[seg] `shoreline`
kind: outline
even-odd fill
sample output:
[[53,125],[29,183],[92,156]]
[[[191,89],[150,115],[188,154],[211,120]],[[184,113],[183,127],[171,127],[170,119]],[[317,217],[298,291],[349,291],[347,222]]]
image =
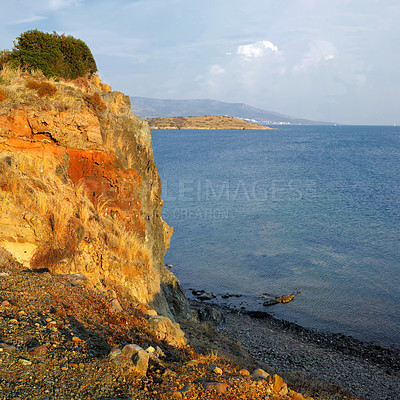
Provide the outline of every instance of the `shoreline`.
[[[279,304],[284,302],[277,302],[267,306],[262,303],[273,301],[280,296],[282,296],[282,293],[278,295],[266,293],[258,296],[240,293],[228,293],[224,294],[209,292],[202,289],[201,290],[191,288],[184,290],[189,301],[199,302],[205,304],[216,306],[220,309],[226,309],[260,319],[265,318],[274,320],[291,326],[295,329],[310,332],[320,333],[325,336],[329,337],[329,340],[335,340],[336,342],[343,337],[349,338],[353,344],[361,344],[367,347],[383,349],[400,354],[400,342],[392,343],[381,341],[372,337],[363,337],[359,334],[355,335],[339,329],[333,324],[330,326],[318,326],[318,323],[307,323],[307,321],[299,322],[297,318],[286,319],[283,312],[281,312],[286,305]],[[296,299],[298,292],[292,292],[293,298],[285,303]],[[283,308],[277,309],[271,306],[276,305]]]
[[325,382],[330,387],[330,396],[339,388],[354,394],[357,398],[369,400],[395,399],[400,398],[400,355],[398,351],[362,341],[342,334],[325,332],[303,327],[295,323],[280,319],[266,312],[239,310],[212,303],[190,300],[191,308],[211,307],[224,315],[224,322],[215,324],[218,330],[232,340],[240,342],[248,351],[254,361],[266,369],[282,375],[289,384],[303,393],[308,391],[312,394],[314,388],[316,392],[321,391]]

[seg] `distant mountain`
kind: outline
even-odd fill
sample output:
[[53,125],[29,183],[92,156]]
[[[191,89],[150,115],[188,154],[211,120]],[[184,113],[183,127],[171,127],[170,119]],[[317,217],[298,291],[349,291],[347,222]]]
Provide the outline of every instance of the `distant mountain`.
[[204,99],[175,100],[167,99],[160,99],[140,97],[130,97],[134,114],[142,118],[167,117],[180,117],[211,115],[221,115],[234,117],[265,125],[272,124],[290,124],[319,125],[323,124],[330,125],[331,123],[297,118],[253,107],[243,103],[230,103]]

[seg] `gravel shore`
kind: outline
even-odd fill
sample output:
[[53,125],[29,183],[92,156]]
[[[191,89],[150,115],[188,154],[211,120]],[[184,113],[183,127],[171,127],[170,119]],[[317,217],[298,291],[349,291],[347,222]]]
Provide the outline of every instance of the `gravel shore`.
[[304,328],[296,324],[285,321],[279,320],[266,313],[239,312],[236,310],[220,308],[225,317],[225,323],[221,324],[219,329],[229,337],[242,343],[260,364],[283,376],[288,383],[300,385],[304,382],[303,390],[305,391],[314,385],[314,389],[322,390],[321,384],[314,381],[323,381],[334,387],[339,387],[365,400],[400,400],[400,357],[399,352],[370,344],[366,344],[350,337],[338,334],[329,334]]

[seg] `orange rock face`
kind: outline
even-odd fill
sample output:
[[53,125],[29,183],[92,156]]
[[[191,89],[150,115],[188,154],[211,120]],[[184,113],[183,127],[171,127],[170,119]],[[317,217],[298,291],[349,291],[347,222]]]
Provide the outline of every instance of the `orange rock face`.
[[87,193],[93,204],[99,201],[100,196],[108,201],[107,207],[109,213],[119,213],[130,227],[134,227],[135,232],[143,238],[145,234],[145,223],[141,214],[142,206],[138,194],[142,181],[141,177],[133,170],[124,170],[120,161],[113,153],[107,153],[103,151],[71,149],[67,149],[67,153],[70,160],[68,164],[68,173],[69,177],[74,184],[83,183],[87,190]]
[[[36,175],[25,178],[25,186],[39,185],[39,192],[60,203],[57,207],[30,203],[21,196],[17,200],[10,183],[4,185],[4,198],[17,216],[42,208],[41,214],[31,220],[40,220],[40,228],[31,223],[33,232],[29,237],[30,245],[42,251],[41,257],[36,256],[36,261],[46,259],[46,245],[51,248],[54,261],[52,268],[53,272],[72,273],[81,272],[88,276],[96,285],[121,285],[141,301],[151,304],[161,312],[168,314],[168,308],[160,287],[165,269],[163,259],[172,231],[161,218],[161,186],[151,147],[150,131],[147,124],[132,114],[128,98],[121,93],[114,93],[97,78],[84,84],[84,89],[65,83],[55,83],[58,92],[52,97],[40,98],[26,88],[21,76],[18,84],[23,88],[26,98],[19,103],[9,95],[7,100],[0,103],[0,168],[2,157],[11,157],[14,161],[4,161],[4,169],[12,170],[13,176],[24,176],[34,170]],[[55,222],[48,221],[48,216],[57,219],[57,209],[81,209],[78,191],[84,187],[85,197],[92,204],[86,207],[86,217],[76,210],[65,223],[65,231],[73,238],[65,241],[69,246],[68,251],[60,250],[63,241],[61,232],[52,232]],[[15,236],[21,236],[19,242],[25,241],[22,227],[29,229],[24,221],[17,221]],[[60,181],[65,186],[55,185],[61,193],[44,187],[50,182]],[[142,244],[135,250],[130,234]],[[26,162],[34,165],[22,171],[17,170]],[[35,204],[35,210],[26,210],[27,204]],[[57,236],[54,243],[43,241]],[[28,192],[28,197],[37,194],[35,190]],[[92,100],[97,92],[96,99],[95,105]],[[46,213],[46,206],[53,211]]]
[[3,136],[17,138],[26,138],[30,139],[32,136],[32,132],[30,127],[24,110],[16,109],[11,109],[9,115],[0,115],[0,135]]

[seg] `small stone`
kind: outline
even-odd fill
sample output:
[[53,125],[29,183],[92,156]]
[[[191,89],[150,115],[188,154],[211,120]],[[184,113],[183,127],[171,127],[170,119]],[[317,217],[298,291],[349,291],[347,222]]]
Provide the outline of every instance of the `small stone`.
[[122,312],[123,310],[123,309],[118,300],[116,298],[112,300],[110,306],[110,311],[113,312]]
[[112,299],[117,299],[117,293],[112,289],[108,289],[107,291],[107,295]]
[[32,213],[28,212],[26,212],[23,217],[27,222],[31,222],[34,218],[34,215]]
[[48,350],[46,345],[40,345],[42,346],[37,346],[29,350],[29,354],[36,355],[42,355],[47,353],[47,349]]
[[83,341],[79,338],[80,337],[75,336],[72,338],[72,341],[78,343]]
[[10,275],[6,272],[0,272],[0,277],[5,277]]
[[46,322],[49,323],[53,320],[52,319],[48,317],[47,319],[46,317]]
[[85,366],[83,363],[79,363],[78,367],[79,365],[79,368],[83,369]]
[[151,317],[152,316],[156,316],[158,315],[156,310],[152,309],[148,309],[146,312],[147,315]]
[[149,353],[150,353],[154,354],[156,351],[156,349],[154,347],[150,346],[145,350]]
[[168,368],[164,371],[163,376],[166,377],[170,377],[175,378],[177,375],[177,373]]
[[11,324],[18,324],[18,320],[16,319],[10,319],[9,322]]
[[218,393],[221,394],[225,394],[229,386],[227,383],[221,382],[205,382],[204,381],[203,386],[206,391],[210,390],[214,390]]
[[275,299],[279,302],[282,303],[287,303],[293,300],[294,298],[294,294],[290,295],[287,295],[281,296]]
[[297,392],[292,395],[292,400],[306,400],[304,396],[300,393],[297,393]]
[[197,366],[200,362],[197,360],[191,360],[187,362],[186,365],[189,366]]
[[62,308],[58,308],[57,310],[56,308],[55,315],[64,319],[68,318],[67,317],[67,315],[64,309]]
[[250,372],[246,369],[241,369],[239,372],[240,375],[245,376],[249,376],[250,374]]
[[275,391],[279,392],[282,388],[284,384],[283,378],[275,374],[273,377],[273,387]]
[[26,315],[26,312],[22,310],[18,312],[18,315],[22,315],[20,316]]
[[260,368],[258,369],[257,369],[253,372],[252,377],[256,379],[268,379],[269,375],[270,376],[267,372]]
[[20,359],[17,360],[21,363],[21,364],[25,366],[29,366],[32,365],[32,362],[28,360],[20,358]]
[[263,306],[268,306],[273,305],[279,303],[276,299],[272,299],[274,300],[268,300],[263,303]]
[[12,353],[16,351],[18,349],[15,346],[9,345],[5,343],[0,343],[0,348],[9,353]]
[[222,375],[223,374],[223,370],[217,366],[213,365],[211,365],[209,366],[209,370],[210,370],[216,374],[218,375]]
[[66,371],[68,371],[68,367],[64,366],[65,367],[61,367],[61,370]]
[[286,396],[288,393],[288,389],[287,384],[283,384],[283,385],[279,392],[280,396]]
[[181,392],[177,391],[171,391],[173,392],[169,392],[166,394],[166,398],[169,399],[182,399],[183,397]]
[[8,300],[4,300],[1,304],[1,306],[7,307],[12,305],[11,304]]
[[178,389],[178,392],[183,393],[189,392],[189,391],[193,389],[193,386],[191,385],[187,385],[183,386],[179,391]]
[[156,348],[156,353],[157,357],[164,357],[165,355],[162,349],[158,346]]

